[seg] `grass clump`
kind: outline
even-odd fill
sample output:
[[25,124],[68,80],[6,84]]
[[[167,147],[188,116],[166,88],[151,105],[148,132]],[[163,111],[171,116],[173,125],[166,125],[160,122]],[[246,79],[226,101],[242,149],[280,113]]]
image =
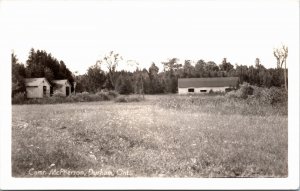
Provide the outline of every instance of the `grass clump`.
[[139,102],[145,99],[140,96],[120,96],[116,98],[115,101],[115,102],[126,103],[135,102]]
[[113,91],[109,91],[107,92],[98,92],[94,94],[87,92],[77,93],[76,95],[72,94],[66,97],[63,93],[59,92],[56,92],[50,97],[39,98],[27,99],[25,93],[20,93],[16,94],[12,100],[12,104],[49,104],[68,103],[83,102],[104,101],[109,101],[114,99],[118,97],[119,95],[117,92]]
[[117,91],[111,90],[109,91],[108,92],[108,96],[112,96],[111,97],[115,98],[119,96],[119,93]]
[[25,92],[19,92],[15,94],[12,99],[12,104],[22,104],[26,101],[26,97]]

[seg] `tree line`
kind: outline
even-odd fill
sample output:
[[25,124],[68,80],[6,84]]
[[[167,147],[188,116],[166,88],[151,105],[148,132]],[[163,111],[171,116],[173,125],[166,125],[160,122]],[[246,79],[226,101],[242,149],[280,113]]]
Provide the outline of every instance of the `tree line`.
[[[121,59],[120,55],[111,51],[109,54],[88,69],[87,74],[76,76],[77,87],[77,91],[81,92],[85,91],[90,92],[96,92],[102,89],[112,89],[116,90],[122,94],[139,93],[151,94],[166,93],[176,93],[178,86],[178,78],[198,78],[221,77],[239,77],[240,83],[247,82],[247,83],[261,87],[282,87],[285,83],[285,75],[287,75],[287,69],[282,67],[282,65],[278,65],[277,68],[265,68],[258,57],[255,61],[254,65],[249,66],[245,65],[232,65],[225,57],[219,65],[212,61],[207,62],[201,59],[194,64],[192,60],[185,60],[183,64],[179,62],[179,58],[173,58],[161,63],[163,66],[163,71],[159,72],[159,69],[156,63],[152,63],[150,67],[141,69],[137,68],[135,71],[131,72],[123,70],[119,71],[115,70]],[[107,67],[108,72],[101,71],[101,65]],[[282,56],[280,62],[282,62]]]
[[66,64],[61,60],[60,61],[55,58],[49,53],[43,50],[38,50],[36,51],[32,48],[29,53],[29,55],[25,65],[19,62],[17,57],[13,52],[11,56],[12,64],[12,96],[19,92],[26,92],[25,82],[25,78],[36,78],[45,77],[54,88],[56,86],[52,82],[52,80],[68,79],[71,84],[74,82],[74,76],[71,71],[67,68]]
[[[274,49],[274,55],[277,61],[277,67],[268,69],[264,67],[259,58],[256,58],[254,65],[246,66],[248,65],[231,64],[225,57],[219,65],[213,61],[205,61],[201,59],[195,62],[191,60],[185,60],[181,64],[178,58],[173,58],[161,63],[163,66],[163,71],[159,72],[159,68],[156,63],[152,63],[150,67],[141,69],[137,67],[133,72],[122,70],[118,72],[117,67],[123,59],[120,55],[112,51],[96,62],[95,65],[89,67],[86,73],[82,75],[74,75],[67,67],[63,61],[59,61],[50,54],[45,51],[31,49],[25,65],[19,63],[15,54],[12,54],[12,94],[19,92],[25,91],[25,87],[24,78],[45,77],[50,83],[54,79],[68,79],[71,83],[76,82],[76,92],[88,92],[95,93],[104,89],[111,90],[115,90],[122,94],[132,94],[130,93],[146,94],[177,93],[178,78],[198,78],[221,77],[239,77],[241,83],[246,82],[252,85],[263,87],[287,87],[287,71],[286,67],[287,51],[287,47],[283,46],[283,49]],[[101,68],[106,67],[106,72]],[[283,62],[285,67],[283,69]]]

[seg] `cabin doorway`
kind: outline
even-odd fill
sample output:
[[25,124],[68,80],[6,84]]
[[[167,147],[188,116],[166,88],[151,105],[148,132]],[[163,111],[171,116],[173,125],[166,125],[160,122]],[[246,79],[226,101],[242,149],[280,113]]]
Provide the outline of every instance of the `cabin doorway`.
[[46,96],[47,91],[47,87],[45,86],[43,86],[43,96]]
[[69,87],[66,87],[66,96],[69,96]]

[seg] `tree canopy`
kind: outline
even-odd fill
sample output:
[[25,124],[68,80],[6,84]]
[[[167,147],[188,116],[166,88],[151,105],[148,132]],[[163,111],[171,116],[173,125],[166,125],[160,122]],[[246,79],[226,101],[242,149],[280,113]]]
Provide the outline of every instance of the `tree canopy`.
[[[58,60],[45,51],[31,49],[25,66],[18,62],[16,55],[12,54],[12,94],[21,91],[25,91],[24,78],[35,77],[46,77],[50,82],[54,79],[67,79],[72,83],[76,79],[76,92],[97,92],[104,89],[111,90],[115,90],[123,94],[138,93],[148,94],[169,93],[176,93],[178,88],[178,78],[229,77],[239,77],[241,83],[245,82],[262,87],[270,87],[275,86],[280,87],[284,85],[285,79],[287,80],[287,68],[285,74],[282,67],[286,60],[287,56],[287,47],[281,50],[274,50],[274,54],[277,61],[277,68],[266,69],[261,62],[259,58],[256,58],[254,64],[249,66],[238,64],[232,65],[226,57],[221,61],[219,65],[213,61],[206,61],[202,59],[195,61],[187,59],[182,62],[177,58],[172,58],[167,61],[161,63],[163,67],[163,71],[159,71],[159,68],[156,63],[152,63],[148,69],[144,68],[138,68],[132,72],[122,70],[118,72],[117,66],[122,59],[121,55],[112,51],[110,52],[100,60],[96,61],[96,64],[90,66],[85,74],[74,76],[62,60]],[[103,66],[107,71],[102,70]]]

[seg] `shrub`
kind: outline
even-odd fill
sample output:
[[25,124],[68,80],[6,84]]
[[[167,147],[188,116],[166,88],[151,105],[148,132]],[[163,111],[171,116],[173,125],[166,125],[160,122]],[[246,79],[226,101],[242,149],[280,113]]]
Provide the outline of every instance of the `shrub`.
[[118,97],[119,95],[119,93],[113,90],[109,91],[108,90],[108,95],[114,98]]
[[13,97],[12,100],[12,104],[22,104],[26,101],[26,97],[25,92],[18,92],[20,93],[16,93]]
[[234,91],[231,91],[226,94],[227,97],[232,98],[238,98],[247,99],[249,95],[253,95],[254,90],[252,86],[247,83],[243,83],[238,90]]
[[65,94],[61,93],[63,92],[55,91],[52,96],[53,97],[57,97],[62,98],[66,97]]
[[43,103],[43,99],[39,98],[31,98],[33,99],[29,99],[25,102],[28,104],[42,104]]
[[70,96],[66,97],[66,101],[69,102],[78,102],[79,100],[77,95],[71,94]]
[[97,92],[96,94],[101,102],[103,100],[107,101],[111,99],[109,95],[109,93],[105,92]]
[[234,91],[227,92],[225,96],[230,99],[233,98],[240,98],[241,96],[239,91],[236,90]]
[[142,101],[143,98],[141,97],[136,96],[132,97],[128,97],[127,101],[128,100],[127,102],[138,102]]
[[78,101],[82,102],[85,101],[90,101],[90,97],[88,92],[84,92],[80,93],[77,93],[76,96],[78,97]]
[[128,102],[126,98],[124,97],[126,96],[121,96],[117,98],[116,97],[115,102]]
[[91,94],[86,97],[87,99],[87,101],[102,101],[102,98],[98,96],[95,94]]
[[240,94],[240,98],[246,99],[246,97],[247,99],[249,95],[253,95],[253,90],[254,90],[252,86],[251,86],[247,83],[243,83],[238,91],[242,92]]
[[221,91],[213,91],[211,88],[207,95],[213,95],[211,96],[221,95],[225,95],[225,93]]
[[[87,92],[78,93],[75,95],[73,95],[73,94],[67,97],[62,93],[60,92],[55,92],[52,97],[37,98],[25,100],[24,103],[31,104],[48,104],[65,103],[80,102],[99,101],[107,101],[113,99],[113,95],[115,96],[117,95],[112,93],[110,96],[108,92],[99,92],[95,94],[91,94]],[[17,101],[13,101],[14,104]]]
[[126,102],[124,103],[131,102],[139,102],[143,100],[143,98],[139,96],[120,96],[121,97],[117,97],[115,100],[115,102]]
[[285,90],[281,88],[272,87],[268,89],[266,89],[268,88],[258,89],[259,93],[256,94],[260,96],[256,96],[263,102],[274,105],[274,104],[287,102],[287,95]]
[[269,104],[273,105],[279,103],[287,103],[287,97],[288,99],[287,93],[283,88],[279,88],[275,87],[267,88],[252,86],[248,84],[243,84],[239,90],[235,91],[227,92],[226,97],[230,99],[233,98],[241,98],[247,100],[248,103],[253,105],[254,104],[258,105],[261,104]]

